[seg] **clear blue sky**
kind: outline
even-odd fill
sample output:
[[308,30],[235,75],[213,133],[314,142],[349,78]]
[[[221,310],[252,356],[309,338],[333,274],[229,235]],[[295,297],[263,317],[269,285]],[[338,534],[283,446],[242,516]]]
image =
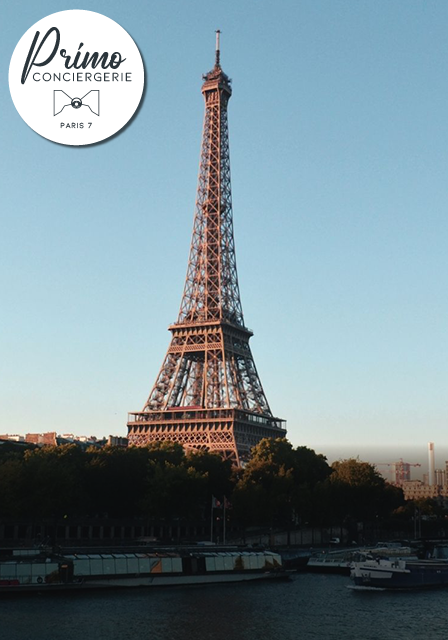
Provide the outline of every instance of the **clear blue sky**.
[[[272,411],[288,421],[289,440],[341,456],[387,445],[398,457],[412,444],[424,460],[428,439],[436,442],[436,465],[448,458],[447,402],[448,348],[447,344],[448,3],[437,0],[364,0],[190,1],[91,0],[75,6],[49,0],[2,2],[0,158],[1,194],[0,433],[63,432],[91,435],[126,434],[127,411],[142,409],[170,341],[167,325],[176,319],[184,282],[194,208],[203,112],[200,75],[213,67],[215,28],[222,29],[222,67],[234,81],[229,117],[236,248],[243,308],[247,325],[253,329],[252,350]],[[147,87],[144,104],[126,132],[101,145],[82,148],[64,147],[41,138],[22,121],[10,99],[7,76],[10,58],[18,40],[28,28],[45,15],[73,7],[101,12],[121,24],[135,40],[145,60]]]

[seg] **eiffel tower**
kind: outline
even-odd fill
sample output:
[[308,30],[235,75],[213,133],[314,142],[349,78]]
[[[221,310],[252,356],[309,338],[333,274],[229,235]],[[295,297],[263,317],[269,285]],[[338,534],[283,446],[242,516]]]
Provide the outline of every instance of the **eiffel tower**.
[[202,93],[206,99],[195,216],[185,285],[177,322],[169,327],[172,337],[164,362],[142,411],[128,414],[128,444],[140,446],[163,440],[181,443],[186,449],[206,449],[231,459],[238,467],[249,455],[250,449],[263,438],[285,437],[284,421],[273,416],[259,378],[248,341],[253,334],[245,325],[240,298],[235,255],[232,209],[227,108],[232,91],[231,81],[221,68],[220,61],[219,31],[217,31],[215,66],[203,79]]

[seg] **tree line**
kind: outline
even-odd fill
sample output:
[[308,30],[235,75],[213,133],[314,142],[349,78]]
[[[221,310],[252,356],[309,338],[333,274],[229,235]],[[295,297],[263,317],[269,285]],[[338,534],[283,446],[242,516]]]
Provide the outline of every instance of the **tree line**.
[[226,501],[228,518],[242,527],[259,526],[289,528],[292,524],[318,526],[383,519],[405,508],[402,491],[386,482],[373,465],[354,459],[342,460],[329,465],[325,457],[304,446],[294,448],[290,442],[284,439],[263,439],[252,451],[252,455],[245,467],[237,469],[218,455],[205,451],[185,452],[181,445],[168,442],[155,443],[145,447],[111,447],[82,449],[74,444],[28,449],[20,452],[0,447],[0,518],[41,520],[45,519],[102,517],[119,518],[154,518],[168,522],[181,519],[201,521],[209,518],[212,498]]

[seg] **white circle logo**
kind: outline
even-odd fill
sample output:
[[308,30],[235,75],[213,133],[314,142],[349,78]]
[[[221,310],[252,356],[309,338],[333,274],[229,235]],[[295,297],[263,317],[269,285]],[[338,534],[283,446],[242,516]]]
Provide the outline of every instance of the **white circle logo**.
[[22,118],[32,129],[42,136],[57,143],[78,146],[92,144],[108,138],[124,127],[134,114],[141,100],[144,84],[144,69],[140,52],[130,35],[114,21],[98,13],[81,10],[70,10],[52,14],[37,22],[21,38],[12,55],[9,71],[9,86],[14,105]]

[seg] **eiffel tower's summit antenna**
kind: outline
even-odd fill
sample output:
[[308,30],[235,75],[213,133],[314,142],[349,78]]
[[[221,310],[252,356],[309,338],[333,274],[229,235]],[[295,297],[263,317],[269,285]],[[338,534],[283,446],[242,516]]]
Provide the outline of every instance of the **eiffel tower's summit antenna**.
[[203,77],[202,91],[205,102],[205,110],[195,214],[186,278],[177,322],[169,327],[172,337],[166,357],[142,411],[129,414],[128,435],[130,444],[142,446],[154,441],[167,440],[181,443],[186,449],[206,449],[219,452],[239,465],[255,444],[265,437],[284,437],[286,433],[283,420],[274,417],[267,402],[249,345],[252,332],[245,326],[241,304],[236,265],[231,190],[227,108],[232,93],[231,81],[220,67],[220,30],[216,34],[215,67]]
[[215,66],[220,66],[220,30],[216,30],[216,41],[215,60]]

